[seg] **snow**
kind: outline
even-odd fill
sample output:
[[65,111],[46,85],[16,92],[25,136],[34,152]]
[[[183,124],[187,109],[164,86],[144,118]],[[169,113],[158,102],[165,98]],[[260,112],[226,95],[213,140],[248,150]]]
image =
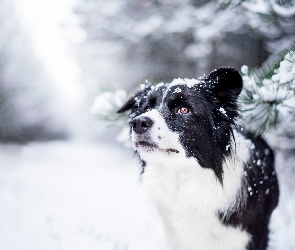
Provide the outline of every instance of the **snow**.
[[185,85],[189,88],[191,88],[196,87],[194,86],[200,84],[200,80],[194,79],[195,78],[190,79],[186,78],[185,79],[177,78],[178,79],[174,79],[169,85],[170,90],[171,88],[171,87],[179,85]]
[[101,125],[109,126],[111,124],[107,123],[110,122],[115,126],[119,126],[120,128],[124,127],[127,123],[128,117],[126,113],[120,114],[116,112],[123,106],[127,99],[127,95],[126,91],[122,90],[117,90],[113,92],[107,91],[101,93],[95,98],[90,111],[96,118],[98,120],[99,120]]
[[183,91],[178,87],[176,88],[175,89],[173,93],[181,93]]
[[[291,62],[294,57],[294,53],[290,52],[285,55],[284,59],[280,62],[279,67],[275,69],[274,73],[270,79],[263,79],[259,85],[259,80],[255,74],[249,70],[247,66],[243,66],[241,70],[243,74],[244,86],[247,90],[251,92],[252,98],[251,102],[247,101],[243,103],[243,109],[247,110],[247,119],[254,119],[253,128],[254,126],[257,128],[261,126],[261,121],[265,121],[259,117],[262,113],[259,104],[263,104],[267,107],[272,107],[273,112],[269,114],[276,118],[275,112],[277,112],[278,116],[281,121],[285,120],[294,112],[295,104],[294,90],[295,88],[295,64]],[[246,96],[245,90],[242,94],[243,98],[247,99]]]
[[265,86],[260,87],[259,92],[259,94],[257,94],[253,95],[253,99],[257,101],[272,102],[276,101],[277,102],[281,102],[286,99],[288,99],[288,95],[289,97],[291,93],[290,92],[287,88],[281,87],[276,86],[276,84],[272,84],[272,81],[270,84],[266,83],[268,80],[264,79],[263,82]]
[[120,250],[148,250],[152,249],[165,250],[165,238],[162,223],[154,209],[147,204],[140,188],[139,165],[132,152],[114,145],[79,142],[58,142],[34,143],[26,145],[0,145],[0,222],[0,250],[7,250],[47,250],[73,250],[90,249],[109,250],[113,249]]
[[222,106],[221,108],[220,106],[219,111],[225,115],[227,115],[226,112]]
[[156,92],[159,88],[160,88],[166,85],[162,82],[160,83],[158,83],[155,87]]
[[245,2],[243,6],[249,11],[253,13],[257,13],[266,15],[270,12],[268,3],[262,0],[257,0],[253,2]]
[[118,90],[113,93],[108,91],[102,93],[96,97],[93,104],[91,108],[91,112],[92,114],[101,115],[107,115],[111,113],[114,109],[118,110],[124,103],[127,99],[127,95],[126,91],[122,90]]
[[281,5],[279,5],[276,1],[272,0],[270,2],[272,3],[272,7],[276,14],[285,17],[290,17],[294,15],[295,15],[295,6],[294,1],[289,3],[290,4],[284,4],[287,6]]
[[295,186],[294,179],[295,175],[295,171],[293,167],[294,163],[294,156],[286,157],[284,151],[278,150],[276,156],[276,165],[277,175],[279,179],[280,195],[278,208],[274,211],[271,222],[270,227],[273,234],[270,238],[271,239],[270,244],[271,245],[270,250],[290,250],[295,249],[294,234],[295,236],[295,197],[294,190]]
[[272,76],[272,80],[274,81],[278,81],[280,84],[284,84],[290,82],[295,82],[294,77],[295,79],[295,64],[290,61],[292,57],[291,58],[291,53],[288,53],[285,57],[280,63],[280,67],[276,70],[275,74]]
[[247,65],[243,65],[241,68],[241,70],[242,74],[247,75],[248,75],[249,71],[249,69]]

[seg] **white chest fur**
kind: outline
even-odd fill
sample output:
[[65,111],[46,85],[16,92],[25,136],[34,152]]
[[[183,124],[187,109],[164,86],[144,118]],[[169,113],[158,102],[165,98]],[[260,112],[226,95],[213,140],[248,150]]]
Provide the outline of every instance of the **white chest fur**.
[[218,250],[245,249],[249,239],[249,235],[241,229],[223,225],[218,217],[218,211],[231,211],[236,203],[237,199],[242,199],[243,195],[240,192],[242,183],[243,167],[242,163],[247,157],[247,150],[242,141],[237,136],[236,141],[238,155],[237,159],[225,162],[224,171],[223,187],[211,169],[202,168],[195,159],[186,157],[181,153],[175,156],[167,157],[153,153],[153,160],[148,161],[143,176],[142,183],[144,188],[147,192],[149,197],[156,205],[164,221],[168,235],[171,239],[172,249],[179,250]]

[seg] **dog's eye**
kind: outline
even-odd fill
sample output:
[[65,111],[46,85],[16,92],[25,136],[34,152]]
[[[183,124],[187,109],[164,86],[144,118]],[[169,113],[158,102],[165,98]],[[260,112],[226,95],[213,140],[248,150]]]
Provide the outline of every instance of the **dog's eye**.
[[144,109],[144,113],[151,111],[151,108],[149,107],[147,107]]
[[186,107],[182,107],[178,109],[177,112],[179,114],[188,114],[190,112],[188,108]]

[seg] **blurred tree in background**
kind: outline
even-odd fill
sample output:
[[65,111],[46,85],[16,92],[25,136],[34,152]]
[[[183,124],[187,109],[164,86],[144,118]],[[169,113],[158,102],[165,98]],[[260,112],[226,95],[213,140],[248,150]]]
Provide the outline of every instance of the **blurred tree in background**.
[[[220,9],[220,4],[215,1],[195,1],[163,0],[159,1],[153,0],[112,0],[108,1],[96,0],[87,0],[82,3],[76,11],[81,16],[82,24],[89,36],[80,50],[81,66],[83,67],[88,84],[93,86],[110,82],[117,86],[133,86],[141,82],[145,79],[153,79],[157,81],[169,81],[177,77],[197,77],[217,67],[224,66],[231,66],[239,68],[244,64],[254,67],[262,64],[269,55],[266,44],[266,39],[258,33],[253,32],[245,12],[236,8]],[[101,71],[112,72],[110,79],[95,76],[101,76]],[[101,57],[101,50],[106,57]]]
[[27,35],[21,28],[15,12],[15,8],[11,1],[7,0],[0,0],[0,142],[24,142],[32,140],[44,140],[61,138],[65,138],[67,132],[64,124],[59,117],[58,107],[55,102],[57,94],[51,85],[50,79],[46,74],[39,59],[35,56],[30,39]]

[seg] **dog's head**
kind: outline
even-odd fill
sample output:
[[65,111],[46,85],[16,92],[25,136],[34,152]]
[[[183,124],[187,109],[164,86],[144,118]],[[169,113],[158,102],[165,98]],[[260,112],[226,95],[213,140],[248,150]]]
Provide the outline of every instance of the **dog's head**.
[[177,79],[169,84],[165,84],[161,83],[155,86],[148,84],[140,91],[128,100],[118,112],[124,112],[131,109],[130,119],[132,143],[134,148],[145,162],[158,160],[173,160],[181,155],[187,158],[193,157],[203,168],[212,168],[218,178],[222,178],[222,163],[226,157],[231,155],[231,140],[232,128],[235,123],[235,119],[238,115],[237,99],[242,89],[242,81],[241,77],[237,71],[231,68],[222,68],[212,72],[207,76],[197,79]]

